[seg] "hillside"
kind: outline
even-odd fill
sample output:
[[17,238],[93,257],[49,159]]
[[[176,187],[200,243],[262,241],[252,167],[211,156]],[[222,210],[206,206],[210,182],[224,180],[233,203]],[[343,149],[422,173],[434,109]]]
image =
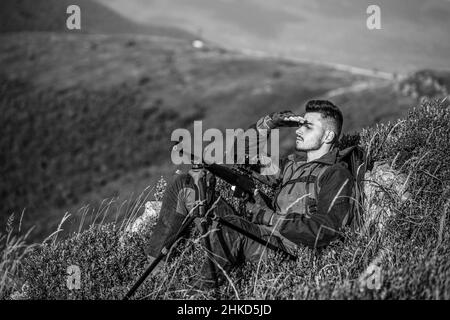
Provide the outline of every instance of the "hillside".
[[[101,2],[127,17],[141,23],[152,22],[178,27],[195,33],[200,32],[204,38],[233,49],[249,49],[278,54],[291,58],[349,65],[367,69],[375,69],[403,74],[422,69],[449,69],[450,45],[448,34],[450,33],[450,2],[446,0],[380,0],[375,2],[367,0],[320,0],[312,2],[308,0],[269,0],[265,1],[249,0],[236,1],[180,0],[155,0],[151,1],[131,0],[101,0]],[[368,30],[366,26],[366,8],[372,4],[380,5],[382,30]]]

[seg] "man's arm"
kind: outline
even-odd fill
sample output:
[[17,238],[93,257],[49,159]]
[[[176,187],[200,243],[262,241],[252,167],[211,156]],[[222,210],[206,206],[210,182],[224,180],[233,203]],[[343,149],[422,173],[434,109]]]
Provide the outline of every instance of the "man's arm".
[[[249,139],[248,143],[245,144],[244,154],[240,154],[237,152],[236,139],[233,148],[233,153],[238,164],[247,161],[255,161],[258,159],[265,169],[265,174],[261,174],[255,173],[257,179],[266,184],[272,185],[276,184],[281,176],[283,164],[284,164],[286,159],[281,160],[280,163],[273,163],[271,158],[263,157],[262,150],[267,150],[268,140],[271,134],[271,130],[280,127],[296,126],[299,122],[306,121],[301,117],[296,115],[290,111],[283,111],[270,114],[261,118],[254,124],[250,126],[247,130],[255,130],[257,139]],[[252,155],[257,157],[257,159],[249,159]],[[266,174],[270,172],[271,174]]]
[[260,220],[255,222],[277,227],[283,237],[284,236],[295,243],[305,245],[311,247],[322,247],[327,245],[332,241],[338,238],[339,232],[350,208],[350,200],[353,181],[353,178],[347,169],[339,165],[335,165],[327,170],[320,179],[319,183],[321,187],[317,201],[317,212],[309,216],[290,211],[286,216],[271,212],[260,212]]
[[[270,137],[271,130],[275,128],[269,115],[268,115],[261,118],[255,123],[250,126],[247,130],[254,130],[256,133],[256,139],[248,139],[245,143],[244,153],[238,152],[237,141],[239,139],[245,139],[241,136],[237,136],[235,139],[232,150],[228,150],[227,152],[231,152],[234,156],[235,161],[239,164],[246,163],[250,163],[254,164],[257,159],[250,159],[249,156],[256,155],[261,162],[261,150],[265,150],[267,147],[268,141]],[[270,175],[262,175],[256,172],[253,173],[257,179],[265,184],[272,185],[276,184],[281,174],[280,170],[273,170],[274,174]],[[272,162],[267,165],[271,166]]]

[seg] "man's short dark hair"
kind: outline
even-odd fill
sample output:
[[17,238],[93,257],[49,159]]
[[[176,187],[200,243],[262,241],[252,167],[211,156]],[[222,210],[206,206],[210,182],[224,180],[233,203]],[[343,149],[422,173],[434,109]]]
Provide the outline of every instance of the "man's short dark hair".
[[334,130],[336,135],[335,139],[333,143],[337,142],[340,136],[342,128],[343,122],[343,117],[342,113],[338,107],[331,102],[327,100],[309,100],[306,105],[306,113],[311,112],[320,113],[325,120],[332,126]]

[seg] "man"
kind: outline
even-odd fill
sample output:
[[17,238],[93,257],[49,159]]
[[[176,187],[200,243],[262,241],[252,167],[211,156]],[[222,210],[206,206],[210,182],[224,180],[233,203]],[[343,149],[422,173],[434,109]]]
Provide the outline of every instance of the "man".
[[[251,222],[239,217],[225,201],[219,201],[215,210],[218,216],[291,253],[299,246],[307,246],[313,248],[323,247],[338,238],[339,230],[348,222],[353,177],[344,165],[339,163],[336,145],[341,132],[343,117],[341,111],[329,101],[315,100],[307,102],[304,118],[297,116],[291,112],[279,112],[261,118],[253,127],[258,130],[270,130],[280,127],[297,125],[295,150],[302,155],[293,154],[282,160],[279,170],[272,176],[260,176],[278,187],[278,191],[273,204],[274,210],[270,209],[262,200],[260,196],[256,195],[256,203],[247,203],[247,210],[254,215]],[[156,226],[148,252],[150,256],[155,257],[164,244],[178,229],[186,215],[194,206],[195,194],[192,179],[187,175],[179,175],[169,187],[164,197],[159,221]],[[209,235],[215,263],[219,266],[218,270],[228,271],[234,266],[246,261],[254,262],[267,258],[267,248],[259,243],[225,226],[213,222]],[[214,281],[207,260],[203,266],[201,280],[194,285],[201,290],[213,287]],[[267,142],[262,134],[259,140],[259,147]],[[248,148],[258,147],[254,144]]]

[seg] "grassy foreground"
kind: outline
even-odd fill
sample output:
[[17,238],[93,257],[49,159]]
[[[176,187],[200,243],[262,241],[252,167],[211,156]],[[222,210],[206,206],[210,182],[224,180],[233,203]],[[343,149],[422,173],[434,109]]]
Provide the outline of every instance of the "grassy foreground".
[[[408,176],[408,191],[412,196],[403,202],[390,190],[383,190],[385,197],[373,199],[377,206],[365,204],[366,208],[388,208],[393,213],[381,229],[376,222],[363,231],[355,233],[345,229],[343,242],[335,242],[320,253],[304,248],[299,249],[299,259],[295,262],[279,263],[280,259],[269,259],[268,263],[248,264],[230,274],[228,283],[222,287],[220,298],[225,299],[424,299],[450,299],[450,230],[448,220],[450,188],[450,129],[450,107],[437,101],[427,102],[411,110],[405,119],[362,130],[359,134],[360,144],[368,151],[370,163],[383,161]],[[44,243],[31,246],[26,243],[26,235],[16,235],[20,224],[11,217],[5,234],[1,229],[0,298],[5,299],[120,299],[142,273],[146,265],[144,250],[147,238],[136,235],[124,235],[125,225],[141,212],[148,195],[144,193],[127,211],[129,219],[114,223],[101,224],[101,216],[115,214],[119,208],[105,206],[105,211],[98,213],[98,221],[88,229],[61,240],[57,239],[58,231],[48,237]],[[204,254],[196,234],[179,247],[177,255],[160,270],[147,279],[135,295],[135,299],[167,299],[182,298],[190,280],[197,277]],[[67,268],[72,265],[79,266],[81,278],[80,289],[69,291]],[[374,264],[381,269],[380,289],[374,289],[363,276]],[[199,299],[212,298],[212,291],[197,295]],[[159,199],[161,192],[160,188],[154,196]],[[380,209],[379,215],[386,214]]]

